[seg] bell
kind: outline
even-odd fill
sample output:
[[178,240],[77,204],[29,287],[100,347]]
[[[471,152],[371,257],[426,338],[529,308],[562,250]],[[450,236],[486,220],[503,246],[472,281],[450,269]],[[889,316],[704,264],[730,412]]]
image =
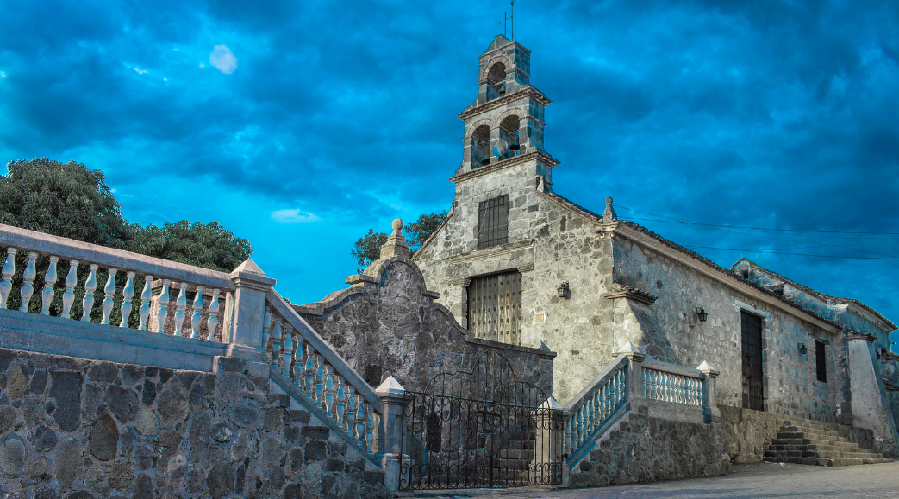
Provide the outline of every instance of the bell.
[[520,150],[520,145],[518,144],[513,144],[509,146],[509,150],[516,151]]
[[490,158],[485,158],[481,160],[481,165],[489,165],[490,163]]

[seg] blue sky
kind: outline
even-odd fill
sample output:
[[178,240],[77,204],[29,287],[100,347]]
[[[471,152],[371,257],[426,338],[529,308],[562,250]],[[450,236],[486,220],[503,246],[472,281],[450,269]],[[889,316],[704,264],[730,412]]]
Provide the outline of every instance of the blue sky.
[[[497,0],[442,2],[375,1],[139,2],[5,0],[0,18],[0,159],[74,159],[104,171],[127,219],[144,224],[183,220],[219,223],[252,242],[255,259],[293,302],[313,302],[339,287],[357,267],[350,253],[352,242],[371,228],[388,231],[391,220],[449,208],[453,192],[449,178],[461,162],[463,125],[455,115],[473,102],[477,91],[477,58],[499,32],[508,3]],[[899,1],[553,1],[519,0],[516,4],[515,38],[532,51],[531,82],[555,101],[547,110],[546,149],[562,163],[554,172],[555,192],[599,212],[610,194],[619,213],[728,267],[742,255],[797,281],[833,295],[856,298],[899,321],[899,126]],[[779,229],[772,231],[721,228],[715,225]]]

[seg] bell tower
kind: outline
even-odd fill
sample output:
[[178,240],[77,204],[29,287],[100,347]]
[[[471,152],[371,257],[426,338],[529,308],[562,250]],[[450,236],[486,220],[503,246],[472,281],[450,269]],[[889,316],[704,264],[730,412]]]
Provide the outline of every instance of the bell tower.
[[559,163],[544,150],[545,107],[553,102],[530,84],[530,51],[517,42],[510,40],[503,35],[497,35],[485,52],[479,57],[478,94],[474,103],[458,115],[465,123],[465,130],[463,162],[452,180],[457,184],[467,178],[515,165],[531,163],[528,173],[531,181],[542,183],[548,190],[552,184],[552,169]]

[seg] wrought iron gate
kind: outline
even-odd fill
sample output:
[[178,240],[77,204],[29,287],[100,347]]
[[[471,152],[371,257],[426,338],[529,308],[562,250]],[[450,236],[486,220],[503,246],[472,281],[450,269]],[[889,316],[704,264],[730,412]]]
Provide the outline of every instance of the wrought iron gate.
[[424,393],[406,391],[404,413],[405,429],[403,436],[399,483],[401,489],[430,489],[500,487],[562,484],[562,443],[564,432],[564,420],[561,411],[549,408],[543,391],[527,383],[518,381],[509,362],[501,353],[494,350],[478,358],[471,371],[439,374],[432,379]]

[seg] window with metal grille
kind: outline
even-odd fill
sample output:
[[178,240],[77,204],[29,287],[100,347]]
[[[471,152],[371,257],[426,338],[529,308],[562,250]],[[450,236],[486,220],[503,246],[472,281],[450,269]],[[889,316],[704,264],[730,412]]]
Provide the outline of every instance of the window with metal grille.
[[508,243],[508,216],[509,210],[508,195],[504,195],[487,200],[479,203],[478,220],[478,249],[484,249]]
[[492,275],[472,278],[468,290],[468,328],[476,338],[498,341],[516,345],[520,345],[521,272],[513,271]]
[[827,383],[826,353],[826,345],[823,341],[815,340],[815,352],[816,368],[817,380],[820,382]]

